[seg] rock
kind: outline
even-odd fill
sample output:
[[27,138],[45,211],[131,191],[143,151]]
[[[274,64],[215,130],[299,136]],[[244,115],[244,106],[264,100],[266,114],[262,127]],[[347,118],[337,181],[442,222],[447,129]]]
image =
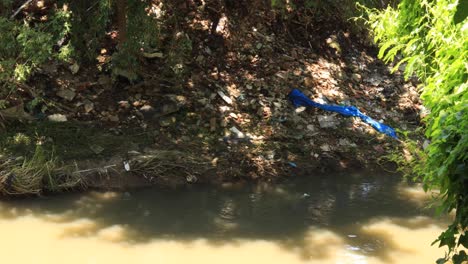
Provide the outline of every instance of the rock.
[[230,128],[230,131],[238,138],[244,138],[245,136],[245,134],[238,129],[238,128],[234,126]]
[[112,79],[107,75],[101,75],[98,79],[98,84],[104,86],[111,85],[112,83]]
[[224,128],[225,127],[227,127],[227,121],[224,119],[222,119],[220,123],[220,126]]
[[210,119],[210,131],[212,132],[216,131],[216,117],[215,119],[214,117]]
[[180,109],[180,107],[175,103],[166,103],[168,104],[164,104],[161,110],[161,114],[164,115],[168,115],[179,111]]
[[78,73],[78,72],[80,68],[80,66],[76,63],[75,63],[70,66],[69,67],[69,68],[73,75],[74,74]]
[[321,115],[317,116],[317,119],[321,128],[336,128],[336,127],[339,123],[337,119],[334,116],[330,115]]
[[69,89],[63,89],[65,90],[61,90],[56,93],[57,95],[58,96],[69,101],[72,101],[76,95],[77,94],[73,91]]
[[120,107],[126,109],[130,108],[131,105],[130,104],[128,101],[119,101],[118,103]]
[[314,87],[315,85],[314,79],[311,77],[308,77],[304,78],[304,85],[307,87]]
[[424,140],[423,144],[423,148],[425,151],[430,144],[430,141],[426,139],[427,140]]
[[320,146],[320,149],[325,152],[327,152],[331,151],[331,149],[329,145],[328,144],[324,144]]
[[362,78],[361,75],[357,73],[353,73],[351,76],[352,80],[354,80],[356,82],[360,82]]
[[300,113],[306,110],[306,107],[302,106],[299,107],[298,106],[295,110],[295,113]]
[[145,105],[141,107],[140,110],[142,112],[151,112],[155,111],[153,107],[150,105]]
[[174,117],[161,117],[159,121],[159,125],[162,127],[168,127],[175,123],[176,122],[176,118]]
[[104,148],[98,145],[91,145],[90,148],[95,154],[99,154],[103,152],[104,150]]
[[2,126],[2,119],[21,120],[33,120],[34,118],[29,114],[24,111],[24,105],[22,102],[21,104],[6,109],[0,110],[0,129]]
[[53,114],[48,116],[48,120],[54,122],[65,122],[67,121],[67,117],[65,115],[61,114]]
[[109,118],[109,121],[114,122],[119,122],[119,117],[116,115],[111,115],[107,118]]
[[342,138],[340,139],[339,140],[339,145],[346,147],[356,147],[357,145],[346,138]]
[[307,130],[311,131],[312,132],[316,131],[315,130],[315,126],[310,124],[308,125],[307,126]]
[[87,113],[91,112],[94,108],[94,103],[89,100],[85,100],[83,103],[84,103],[84,109],[86,113]]
[[207,98],[202,98],[196,101],[202,105],[207,105],[209,101]]
[[203,63],[205,59],[203,55],[199,55],[196,59],[196,61],[198,64],[202,64]]

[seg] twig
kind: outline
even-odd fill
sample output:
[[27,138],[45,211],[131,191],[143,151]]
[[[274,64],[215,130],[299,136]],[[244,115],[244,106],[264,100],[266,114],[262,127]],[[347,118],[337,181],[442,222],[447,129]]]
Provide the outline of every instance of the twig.
[[83,170],[72,172],[72,174],[80,174],[85,172],[100,171],[107,171],[107,169],[118,166],[114,164],[113,165],[103,166],[105,167],[94,168]]
[[11,19],[12,19],[23,9],[32,2],[32,0],[28,0],[23,4],[22,4],[10,18]]

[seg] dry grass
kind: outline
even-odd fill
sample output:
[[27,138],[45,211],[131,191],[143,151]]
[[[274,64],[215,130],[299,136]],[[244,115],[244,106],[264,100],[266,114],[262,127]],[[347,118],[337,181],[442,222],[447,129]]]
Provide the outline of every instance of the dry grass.
[[59,191],[79,186],[82,182],[80,178],[73,176],[67,166],[61,166],[57,160],[53,157],[47,157],[40,145],[38,145],[33,156],[29,159],[21,158],[13,159],[0,156],[0,195],[8,195],[12,196],[27,195],[36,195],[46,191]]
[[184,176],[188,182],[196,182],[199,175],[208,169],[210,163],[205,160],[201,157],[197,157],[189,153],[171,150],[153,150],[151,153],[139,156],[133,159],[130,163],[130,167],[132,172],[139,174],[150,180],[159,177],[169,177],[173,176],[177,177]]

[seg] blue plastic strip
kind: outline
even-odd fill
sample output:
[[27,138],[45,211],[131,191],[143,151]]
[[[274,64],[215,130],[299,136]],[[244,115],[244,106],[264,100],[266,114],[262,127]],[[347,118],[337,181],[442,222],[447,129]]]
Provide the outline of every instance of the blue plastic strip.
[[291,101],[295,107],[303,106],[307,107],[310,106],[319,108],[323,110],[335,112],[339,113],[345,116],[353,116],[361,118],[365,122],[381,133],[382,133],[394,138],[398,138],[394,129],[382,123],[376,121],[360,112],[357,107],[351,106],[344,106],[321,104],[313,101],[306,96],[298,89],[293,89],[288,96]]

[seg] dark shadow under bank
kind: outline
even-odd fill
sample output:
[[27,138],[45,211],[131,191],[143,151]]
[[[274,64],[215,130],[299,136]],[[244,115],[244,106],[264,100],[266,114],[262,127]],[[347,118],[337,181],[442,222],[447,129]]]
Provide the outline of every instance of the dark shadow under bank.
[[[187,141],[168,137],[153,130],[142,131],[129,129],[113,130],[91,123],[87,124],[70,122],[62,123],[37,122],[29,124],[16,124],[0,135],[1,159],[32,159],[39,141],[46,159],[54,159],[59,168],[63,167],[65,172],[80,177],[80,183],[73,188],[67,189],[78,191],[84,189],[121,190],[158,185],[171,187],[204,183],[215,184],[257,182],[275,182],[306,175],[324,175],[337,172],[394,171],[396,167],[392,164],[378,164],[376,155],[369,156],[370,143],[351,152],[344,153],[336,152],[314,158],[307,154],[290,156],[290,152],[285,150],[273,159],[255,157],[256,164],[252,163],[253,158],[249,151],[256,146],[245,143],[229,145],[222,141],[214,141],[206,142],[195,137]],[[301,149],[302,142],[296,140],[290,142],[291,148]],[[369,159],[365,161],[360,157],[368,155]],[[23,166],[19,162],[17,166]]]

